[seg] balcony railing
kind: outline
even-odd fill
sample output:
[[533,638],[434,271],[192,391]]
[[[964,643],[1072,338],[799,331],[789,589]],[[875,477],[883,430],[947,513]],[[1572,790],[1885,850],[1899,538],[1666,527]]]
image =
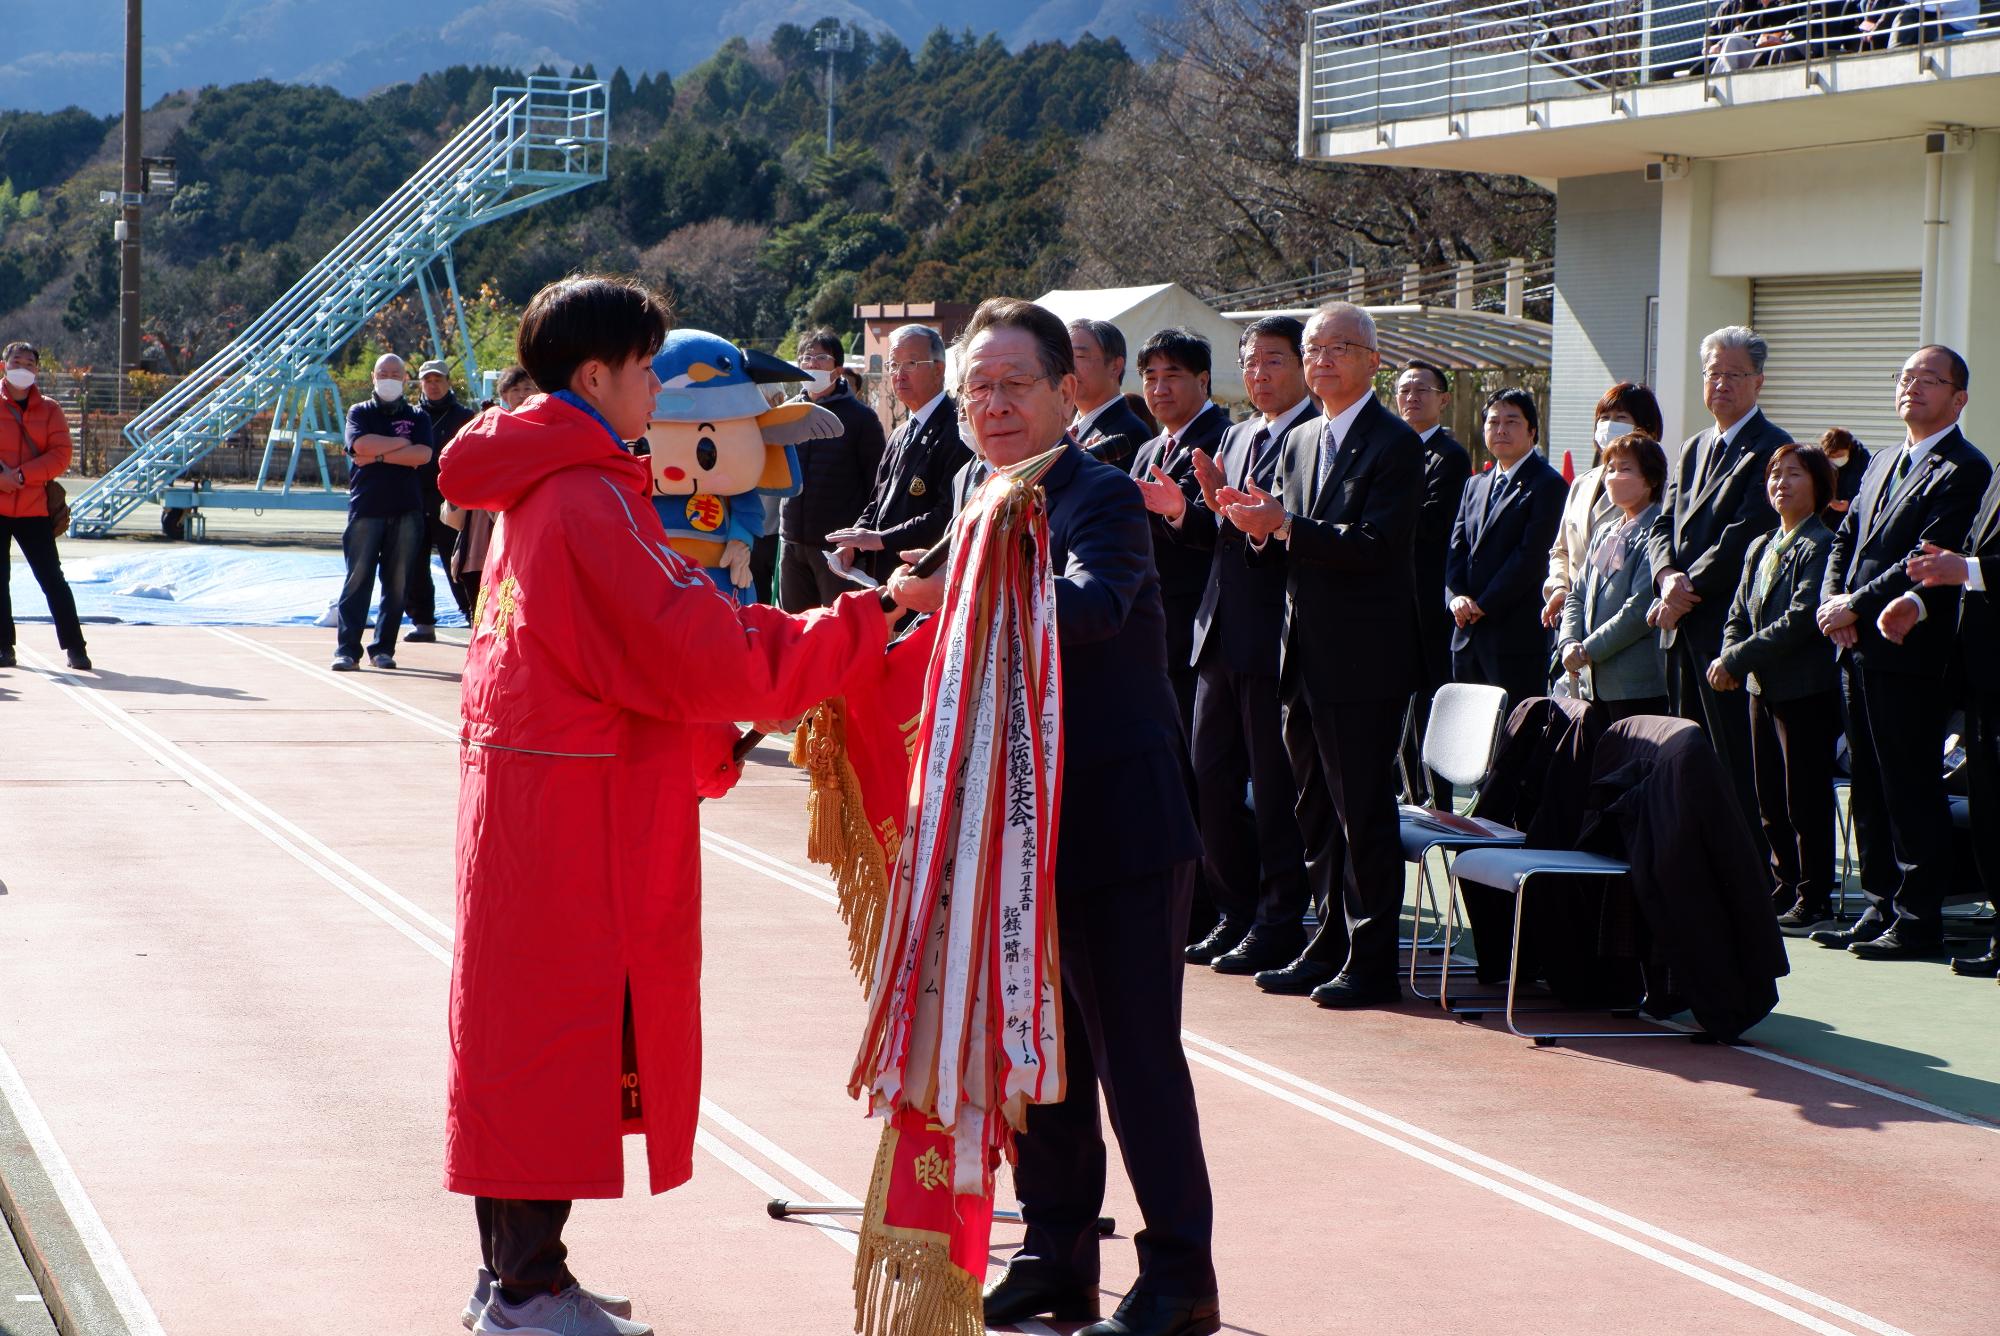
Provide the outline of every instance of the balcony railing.
[[1537,102],[1601,96],[1617,106],[1625,93],[1642,86],[1693,80],[1712,98],[1714,85],[1748,70],[1787,67],[1800,71],[1802,93],[1821,81],[1828,64],[1896,50],[1915,56],[1920,71],[1940,45],[2000,36],[1981,13],[1980,0],[1935,0],[1870,8],[1860,0],[1784,0],[1762,6],[1705,0],[1654,3],[1632,0],[1589,3],[1388,3],[1384,0],[1347,0],[1311,10],[1302,130],[1312,135],[1429,117],[1455,119],[1467,111],[1518,105],[1532,124]]

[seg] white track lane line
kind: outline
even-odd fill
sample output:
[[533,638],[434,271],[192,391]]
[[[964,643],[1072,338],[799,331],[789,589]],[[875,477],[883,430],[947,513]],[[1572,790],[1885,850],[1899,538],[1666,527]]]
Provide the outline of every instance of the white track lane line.
[[[1191,1059],[1283,1101],[1295,1105],[1572,1226],[1822,1333],[1842,1333],[1818,1318],[1563,1209],[1358,1122],[1336,1110],[1346,1109],[1583,1210],[1873,1332],[1878,1336],[1910,1336],[1902,1330],[1855,1309],[1458,1144],[1189,1031],[1182,1032]],[[829,881],[730,837],[703,832],[703,843],[715,854],[825,902],[836,902]],[[325,677],[299,659],[230,632],[217,633],[359,697],[376,702],[435,731],[457,735],[445,721],[369,687]],[[1933,1106],[1773,1054],[1786,1065],[1927,1109]],[[1989,1124],[1954,1114],[1953,1120],[1991,1129]],[[1327,1101],[1332,1109],[1294,1092],[1300,1090]],[[1287,1091],[1262,1078],[1270,1076],[1294,1088]],[[771,1142],[769,1152],[785,1153]],[[794,1159],[795,1173],[806,1168]],[[822,1192],[834,1186],[822,1179]]]
[[[6,1050],[0,1047],[0,1098],[4,1098],[83,1242],[117,1310],[134,1336],[166,1336],[160,1323],[116,1243],[107,1229]],[[20,1300],[42,1301],[41,1294],[17,1296]]]

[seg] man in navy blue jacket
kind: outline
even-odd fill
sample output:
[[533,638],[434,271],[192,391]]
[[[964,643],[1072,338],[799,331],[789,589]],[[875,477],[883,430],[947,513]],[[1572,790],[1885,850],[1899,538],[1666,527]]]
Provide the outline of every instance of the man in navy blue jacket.
[[356,671],[378,568],[381,576],[382,600],[369,659],[377,669],[391,669],[410,573],[423,537],[423,487],[418,471],[434,456],[429,416],[412,408],[405,394],[409,373],[400,356],[384,354],[374,367],[374,395],[350,407],[345,430],[345,447],[350,466],[348,522],[342,539],[347,575],[337,606],[338,635],[333,671]]
[[[1004,469],[1064,444],[1065,453],[1044,476],[1062,670],[1064,762],[1056,872],[1065,1030],[1066,1096],[1059,1104],[1030,1106],[1013,1174],[1027,1228],[1023,1246],[985,1300],[986,1323],[1002,1327],[1045,1315],[1074,1322],[1098,1317],[1099,1256],[1095,1224],[1104,1195],[1106,1163],[1098,1090],[1100,1085],[1145,1224],[1136,1236],[1139,1279],[1114,1316],[1083,1328],[1079,1336],[1201,1336],[1221,1330],[1211,1246],[1213,1207],[1190,1075],[1179,1037],[1183,956],[1194,863],[1201,852],[1189,803],[1177,706],[1168,675],[1165,625],[1145,510],[1133,480],[1066,441],[1075,379],[1069,335],[1059,318],[1030,302],[996,298],[981,305],[960,340],[961,396],[983,462]],[[942,604],[943,574],[919,580],[904,566],[888,582],[898,605],[928,611]]]

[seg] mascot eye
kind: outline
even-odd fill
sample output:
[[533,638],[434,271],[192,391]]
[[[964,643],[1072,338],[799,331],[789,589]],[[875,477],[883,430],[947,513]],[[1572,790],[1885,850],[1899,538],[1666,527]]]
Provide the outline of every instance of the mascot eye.
[[696,443],[695,457],[698,467],[705,471],[713,470],[717,461],[717,448],[713,439],[708,436],[701,436]]

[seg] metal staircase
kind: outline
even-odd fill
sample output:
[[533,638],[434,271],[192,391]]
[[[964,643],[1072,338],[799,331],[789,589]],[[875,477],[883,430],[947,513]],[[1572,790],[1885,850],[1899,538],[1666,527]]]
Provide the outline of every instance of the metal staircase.
[[[321,490],[326,488],[324,444],[339,441],[342,418],[326,365],[379,309],[415,282],[423,293],[435,343],[439,342],[431,309],[431,267],[442,260],[462,335],[466,329],[449,250],[455,240],[473,228],[606,178],[609,98],[603,81],[534,75],[523,87],[495,88],[490,105],[229,345],[132,420],[123,433],[134,452],[72,501],[72,533],[102,538],[143,503],[163,499],[170,484],[260,413],[274,414],[257,489],[238,503],[270,507],[289,495],[301,448],[309,444],[321,452]],[[274,443],[291,446],[291,463],[281,492],[266,489]],[[217,504],[223,493],[202,492],[198,503]]]

